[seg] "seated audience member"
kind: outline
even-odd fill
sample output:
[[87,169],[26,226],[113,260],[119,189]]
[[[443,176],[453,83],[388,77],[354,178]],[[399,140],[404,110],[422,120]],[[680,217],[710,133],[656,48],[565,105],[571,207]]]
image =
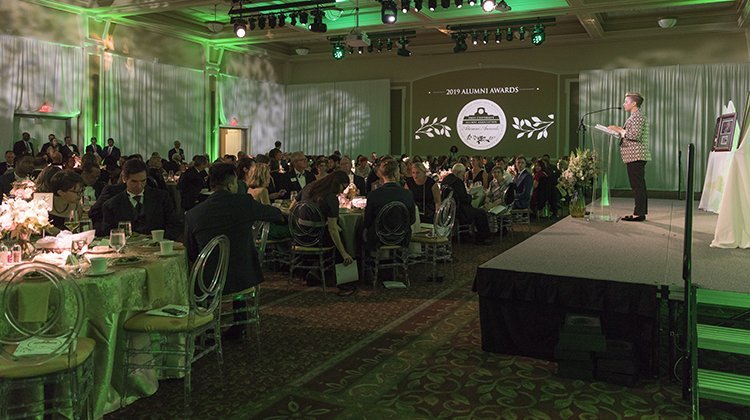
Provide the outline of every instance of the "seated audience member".
[[339,169],[341,161],[342,160],[341,155],[337,154],[334,153],[327,158],[326,168],[326,172],[329,173]]
[[66,160],[65,157],[63,163],[62,168],[65,170],[74,170],[78,172],[80,172],[80,162],[78,157],[74,155],[71,155],[73,156],[69,156]]
[[64,136],[64,144],[60,146],[59,150],[63,156],[63,160],[67,161],[71,156],[80,156],[80,152],[78,146],[72,143],[72,138],[69,136]]
[[530,207],[532,214],[536,215],[539,211],[544,209],[545,205],[550,204],[550,210],[552,209],[551,200],[552,186],[550,176],[544,160],[540,159],[533,165],[533,175],[532,173],[533,184],[532,195],[530,201]]
[[308,170],[308,162],[306,157],[303,152],[298,151],[291,154],[291,170],[285,173],[283,183],[284,189],[290,192],[293,191],[300,192],[305,186],[314,182],[316,177]]
[[31,174],[31,178],[36,179],[43,169],[49,165],[48,159],[46,155],[39,155],[33,158],[33,162],[34,168]]
[[81,213],[80,201],[83,188],[83,181],[80,175],[73,171],[67,170],[60,170],[52,176],[50,183],[50,187],[53,193],[53,207],[49,214],[49,221],[55,229],[49,228],[48,232],[54,235],[58,234],[61,230],[69,230],[65,225],[65,221],[73,214],[80,219]]
[[463,164],[457,163],[452,168],[451,173],[444,177],[442,183],[442,199],[445,200],[451,191],[457,206],[457,219],[462,224],[474,224],[476,231],[475,240],[477,244],[489,244],[490,235],[488,218],[487,213],[483,210],[475,208],[471,205],[472,198],[467,192],[464,182],[466,169]]
[[9,170],[12,170],[14,165],[15,159],[15,153],[11,150],[7,150],[5,153],[5,161],[0,163],[0,176]]
[[175,153],[171,155],[170,159],[164,165],[164,170],[168,172],[172,172],[174,174],[180,172],[180,166],[182,162],[180,155]]
[[54,175],[63,170],[60,167],[51,165],[44,168],[37,176],[35,181],[36,185],[36,191],[42,193],[50,193],[54,192],[51,185],[51,180]]
[[[485,200],[484,209],[489,210],[499,205],[505,206],[506,204],[505,198],[507,194],[506,187],[511,183],[512,179],[509,174],[505,170],[503,164],[498,165],[496,164],[493,168],[492,173],[493,177],[486,195]],[[498,162],[503,162],[500,159]]]
[[328,175],[328,169],[329,163],[328,165],[329,159],[322,157],[316,160],[313,168],[313,172],[315,175],[315,180],[320,180],[324,178],[324,177]]
[[381,166],[384,161],[389,160],[395,160],[390,155],[385,155],[378,159],[374,161],[371,172],[366,179],[366,184],[368,193],[376,189],[383,184],[381,172]]
[[13,182],[32,179],[34,168],[34,158],[30,155],[22,155],[17,157],[15,163],[15,167],[6,171],[0,178],[0,191],[2,195],[7,195],[11,191]]
[[196,155],[193,159],[193,166],[188,169],[179,179],[178,188],[181,194],[181,202],[182,208],[186,211],[197,205],[200,199],[201,190],[206,189],[208,176],[206,169],[209,165],[206,157],[202,155]]
[[[392,159],[386,159],[381,162],[380,167],[381,178],[384,184],[369,194],[368,195],[364,215],[363,224],[365,244],[365,250],[370,251],[377,249],[380,244],[380,242],[377,236],[375,223],[380,210],[389,203],[397,201],[403,203],[406,207],[409,219],[408,227],[415,223],[416,218],[415,201],[411,193],[403,188],[398,182],[399,176],[399,162]],[[402,245],[407,246],[411,237],[411,231],[406,236]]]
[[238,188],[238,194],[247,194],[247,177],[250,170],[255,164],[255,160],[247,157],[243,157],[238,160],[236,168],[236,172]]
[[111,229],[117,228],[120,221],[131,221],[133,232],[150,235],[151,230],[165,230],[165,237],[173,240],[177,238],[181,232],[181,227],[174,210],[174,203],[167,192],[153,188],[147,186],[147,168],[145,163],[136,159],[132,159],[125,162],[122,169],[122,181],[125,186],[125,190],[113,196],[103,206],[102,235],[108,234]]
[[237,159],[238,161],[244,158],[246,158],[248,157],[246,153],[243,151],[238,151],[237,154]]
[[50,156],[51,149],[56,151],[59,145],[56,137],[55,134],[49,134],[48,137],[48,142],[42,145],[42,146],[39,153],[42,154]]
[[[216,236],[225,235],[230,239],[229,260],[226,284],[223,290],[223,294],[233,294],[257,285],[264,281],[263,274],[252,234],[252,227],[256,221],[282,222],[283,218],[281,211],[271,206],[260,204],[248,194],[237,194],[237,186],[236,169],[233,164],[219,163],[211,166],[209,170],[210,187],[213,192],[207,199],[187,212],[185,216],[184,239],[188,258],[191,263],[195,262],[201,250]],[[245,326],[234,326],[224,333],[224,338],[239,338]],[[235,309],[244,305],[244,302],[234,301]]]
[[148,182],[149,186],[163,190],[166,190],[166,183],[164,179],[164,172],[162,168],[162,160],[160,156],[156,155],[151,157],[148,161]]
[[[174,143],[174,147],[168,151],[168,160],[170,161],[174,160],[177,162],[181,162],[185,160],[185,156],[184,151],[181,147],[181,144],[179,140],[175,140]],[[175,154],[177,155],[177,158],[172,159]]]
[[339,169],[346,173],[349,176],[350,184],[354,184],[357,188],[358,192],[358,195],[365,196],[366,186],[365,179],[353,172],[352,171],[352,166],[351,159],[346,155],[341,158]]
[[82,167],[81,175],[84,187],[83,194],[84,202],[93,205],[102,192],[106,184],[100,180],[100,174],[101,171],[98,166],[92,165],[86,165]]
[[484,169],[483,160],[481,156],[471,156],[469,163],[471,167],[471,171],[467,172],[466,179],[467,187],[471,188],[474,184],[481,183],[482,187],[486,189],[489,187],[489,181],[487,171],[486,173]]
[[526,158],[520,155],[515,158],[515,172],[516,174],[513,180],[513,184],[515,185],[515,200],[513,204],[513,209],[528,209],[530,205],[530,201],[533,185],[533,177],[526,169]]
[[[255,164],[247,173],[247,193],[253,196],[254,199],[262,204],[268,205],[272,204],[269,197],[268,186],[271,180],[270,167],[266,164]],[[286,238],[290,236],[288,225],[270,224],[269,239],[279,239]]]
[[366,156],[360,154],[357,158],[355,170],[355,174],[365,179],[369,176],[371,170],[369,162]]
[[425,166],[421,163],[416,163],[412,165],[412,177],[406,179],[406,187],[412,194],[414,200],[421,214],[420,220],[427,223],[432,223],[434,219],[435,213],[441,203],[440,189],[436,181],[432,178],[427,176]]

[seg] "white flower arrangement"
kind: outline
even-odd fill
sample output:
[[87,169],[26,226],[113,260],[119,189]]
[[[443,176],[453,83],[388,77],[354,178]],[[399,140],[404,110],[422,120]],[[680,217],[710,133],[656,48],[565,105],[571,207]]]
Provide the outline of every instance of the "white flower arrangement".
[[0,239],[6,235],[13,239],[26,239],[33,233],[40,233],[43,229],[49,225],[49,216],[47,206],[44,200],[32,200],[36,187],[32,181],[20,181],[13,183],[10,196],[5,196],[0,206]]
[[36,185],[33,181],[29,180],[23,180],[21,181],[17,181],[12,184],[12,188],[9,194],[11,197],[15,197],[24,200],[31,200],[36,189]]
[[590,187],[592,179],[598,175],[599,171],[599,166],[595,155],[588,149],[577,149],[570,157],[568,167],[561,173],[558,183],[558,187],[561,191],[571,195],[578,188]]

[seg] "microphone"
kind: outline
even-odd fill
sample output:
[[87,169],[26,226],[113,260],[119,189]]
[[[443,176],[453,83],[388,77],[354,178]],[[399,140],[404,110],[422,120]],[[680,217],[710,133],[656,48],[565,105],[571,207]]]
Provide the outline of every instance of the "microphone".
[[616,106],[614,107],[610,107],[586,113],[581,117],[578,128],[577,132],[584,131],[585,134],[586,128],[584,121],[585,117],[590,115],[607,111],[612,110],[622,110],[622,106]]

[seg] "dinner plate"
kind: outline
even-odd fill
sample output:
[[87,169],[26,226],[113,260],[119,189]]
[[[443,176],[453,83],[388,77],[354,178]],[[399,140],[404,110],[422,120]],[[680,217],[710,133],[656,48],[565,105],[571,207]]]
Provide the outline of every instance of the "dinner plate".
[[115,272],[112,270],[106,270],[105,272],[99,273],[94,273],[90,271],[86,272],[85,276],[90,277],[100,277],[112,274]]
[[115,266],[119,266],[130,265],[139,263],[143,261],[143,258],[135,256],[132,256],[128,257],[122,257],[116,258],[111,261],[111,265]]
[[163,253],[160,251],[153,254],[159,257],[167,257],[176,256],[182,254],[182,252],[178,250],[173,250],[172,252],[164,253]]
[[113,252],[113,250],[108,246],[93,246],[95,247],[90,247],[87,252],[87,253],[92,254],[105,254]]

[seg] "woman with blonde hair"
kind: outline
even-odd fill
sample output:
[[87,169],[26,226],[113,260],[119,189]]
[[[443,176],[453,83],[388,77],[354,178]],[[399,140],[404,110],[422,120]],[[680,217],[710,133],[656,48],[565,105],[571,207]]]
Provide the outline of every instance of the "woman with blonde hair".
[[[268,187],[271,181],[270,165],[266,163],[256,163],[246,172],[245,181],[247,185],[247,193],[262,204],[271,205]],[[285,224],[277,224],[271,223],[268,238],[274,240],[290,237],[289,227]]]

